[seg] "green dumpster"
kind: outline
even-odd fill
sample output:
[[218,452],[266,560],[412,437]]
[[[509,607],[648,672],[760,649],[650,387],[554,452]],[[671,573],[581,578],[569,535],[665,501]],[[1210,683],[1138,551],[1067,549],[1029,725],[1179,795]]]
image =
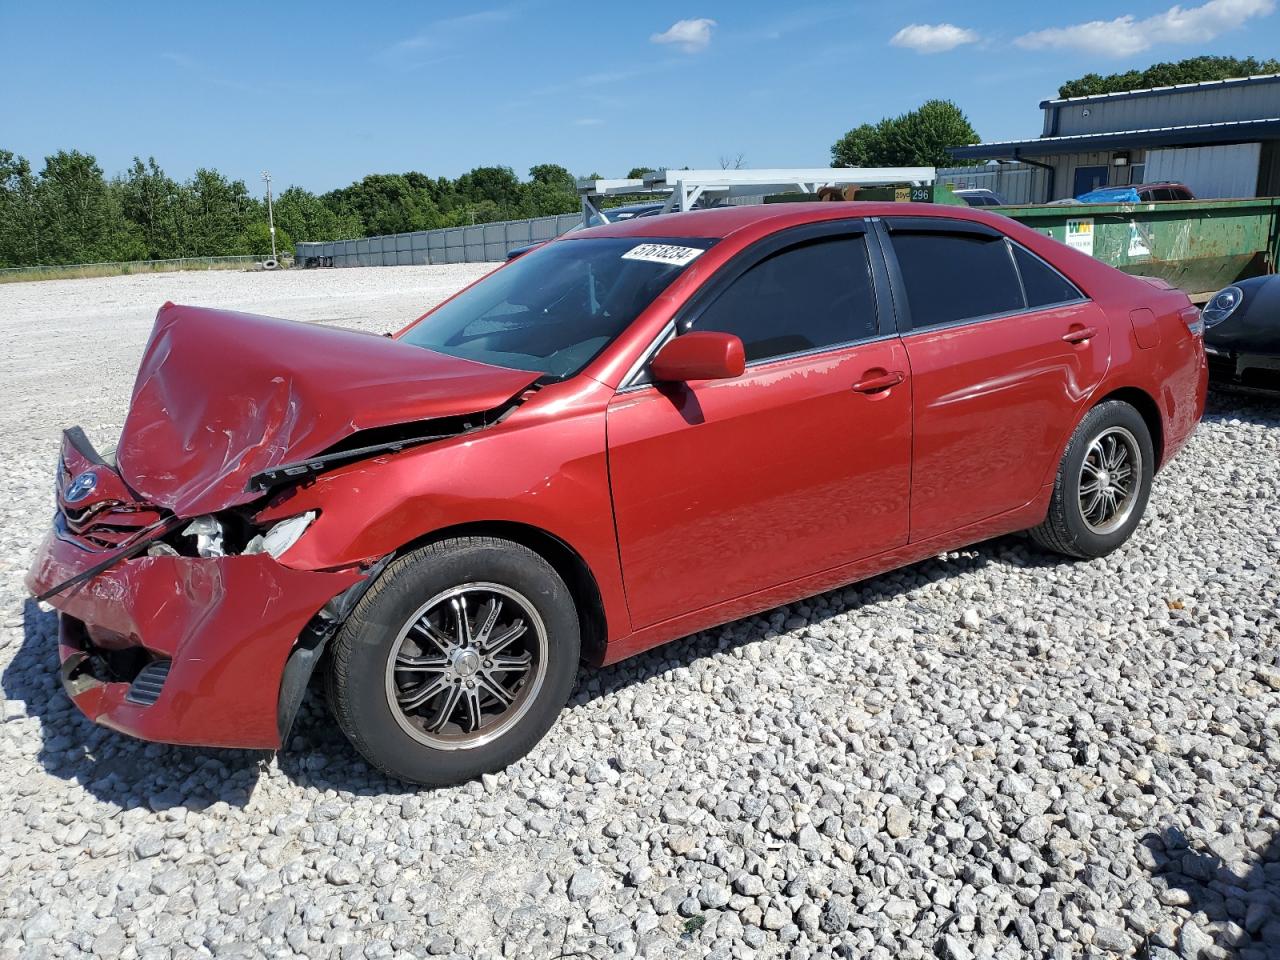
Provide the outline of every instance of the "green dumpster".
[[1280,198],[1238,199],[1124,204],[1059,204],[990,208],[1130,274],[1160,277],[1198,300],[1239,279],[1274,272],[1277,258],[1277,214],[1280,210]]

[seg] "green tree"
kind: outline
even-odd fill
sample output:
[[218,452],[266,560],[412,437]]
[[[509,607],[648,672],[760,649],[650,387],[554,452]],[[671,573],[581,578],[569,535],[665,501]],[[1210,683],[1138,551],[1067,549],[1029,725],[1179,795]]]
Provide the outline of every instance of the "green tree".
[[1204,55],[1171,62],[1159,62],[1143,70],[1133,70],[1107,75],[1090,73],[1062,84],[1059,89],[1059,96],[1064,98],[1102,94],[1154,87],[1225,79],[1280,72],[1280,60]]
[[152,157],[145,164],[137,156],[127,173],[113,183],[113,189],[119,199],[123,214],[138,230],[148,258],[161,259],[180,257],[184,252],[182,243],[186,210],[183,187],[167,176]]
[[38,212],[41,248],[40,261],[48,263],[96,262],[145,258],[146,251],[138,230],[125,219],[117,197],[112,193],[95,158],[77,151],[60,151],[46,158],[35,192]]
[[369,236],[429,229],[444,225],[444,219],[432,198],[435,188],[430,180],[421,174],[372,174],[346,188],[326,194],[321,199],[336,215],[356,218],[363,227],[362,235]]
[[882,129],[891,122],[886,119],[876,124],[864,123],[844,134],[832,147],[832,167],[865,167],[877,165],[883,134]]
[[642,179],[647,174],[660,172],[662,168],[648,167],[633,167],[626,175],[626,179]]
[[461,175],[456,182],[456,190],[467,202],[474,204],[487,200],[496,205],[499,209],[518,203],[521,185],[513,170],[505,166],[476,167]]
[[192,180],[184,185],[185,215],[183,244],[185,256],[214,256],[248,254],[245,237],[248,224],[260,214],[265,221],[265,206],[250,196],[244,181],[229,180],[214,169],[197,169]]
[[580,201],[576,191],[568,191],[553,185],[537,181],[526,186],[523,193],[520,216],[535,217],[574,212],[580,208]]
[[278,232],[286,234],[296,241],[322,241],[357,238],[364,235],[364,228],[361,220],[348,209],[341,212],[336,211],[313,194],[302,188],[292,185],[275,199],[274,214]]
[[892,118],[885,118],[875,124],[863,124],[849,131],[832,146],[832,165],[837,167],[876,166],[944,166],[952,161],[946,147],[980,142],[978,135],[963,112],[952,101],[935,99],[926,102],[916,109]]
[[531,181],[535,184],[547,185],[565,193],[576,195],[576,181],[572,174],[563,166],[556,164],[538,164],[530,168],[529,173]]
[[[269,257],[272,252],[272,246],[269,223],[265,220],[255,220],[247,225],[239,245],[246,254],[262,257]],[[277,224],[275,244],[277,255],[294,252],[294,242],[289,233]]]
[[36,192],[37,182],[26,159],[7,150],[0,149],[0,266],[17,266],[41,263],[40,214]]

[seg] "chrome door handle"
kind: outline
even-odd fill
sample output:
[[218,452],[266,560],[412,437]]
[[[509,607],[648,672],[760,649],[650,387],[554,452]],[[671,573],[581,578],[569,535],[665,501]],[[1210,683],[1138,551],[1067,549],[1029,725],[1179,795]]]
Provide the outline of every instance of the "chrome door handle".
[[905,378],[903,372],[895,371],[866,378],[853,384],[852,390],[861,393],[874,393],[888,389],[903,382]]
[[1085,327],[1071,330],[1064,334],[1061,339],[1066,342],[1074,344],[1084,343],[1096,336],[1097,332],[1096,328],[1092,327]]

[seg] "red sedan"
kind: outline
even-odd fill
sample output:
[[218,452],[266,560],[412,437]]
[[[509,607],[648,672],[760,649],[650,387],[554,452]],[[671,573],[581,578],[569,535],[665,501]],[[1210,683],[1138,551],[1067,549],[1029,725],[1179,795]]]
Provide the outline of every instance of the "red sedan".
[[523,755],[546,733],[571,691],[580,659],[603,665],[690,633],[1000,534],[1028,529],[1042,546],[1075,557],[1100,557],[1124,543],[1141,519],[1155,474],[1188,439],[1202,414],[1207,371],[1198,314],[1180,291],[1118,272],[1010,220],[967,208],[858,203],[718,209],[607,225],[550,243],[498,269],[391,338],[167,303],[159,312],[114,459],[101,459],[77,429],[66,432],[57,479],[57,515],[27,579],[30,590],[59,609],[62,682],[91,719],[144,739],[199,745],[279,748],[315,667],[324,670],[336,720],[370,762],[404,780],[443,785],[496,769]]

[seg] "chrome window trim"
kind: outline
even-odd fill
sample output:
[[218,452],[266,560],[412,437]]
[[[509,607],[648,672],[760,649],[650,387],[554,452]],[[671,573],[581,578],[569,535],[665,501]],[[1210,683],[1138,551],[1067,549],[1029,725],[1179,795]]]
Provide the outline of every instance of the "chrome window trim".
[[904,340],[917,334],[922,334],[997,320],[1010,318],[1093,302],[1088,296],[1081,298],[1033,308],[1023,308],[1016,310],[990,314],[913,328],[900,335]]
[[[1077,298],[1036,306],[1025,306],[1019,309],[988,314],[939,323],[916,325],[915,312],[911,310],[909,285],[901,273],[901,268],[890,230],[888,245],[898,269],[898,277],[906,303],[908,323],[907,329],[898,334],[904,339],[919,333],[948,329],[1014,317],[1093,302],[1093,298],[1053,265],[1034,251],[999,230],[994,230],[1003,241],[1025,305],[1027,301],[1024,282],[1014,254],[1014,247],[1020,248],[1047,267],[1069,286],[1081,295]],[[943,235],[948,231],[937,231],[935,235]],[[924,228],[917,233],[929,233]]]
[[675,337],[675,320],[668,321],[654,339],[642,352],[623,378],[615,393],[622,393],[641,387],[653,386],[652,382],[636,384],[634,380],[644,372],[655,353],[670,340]]

